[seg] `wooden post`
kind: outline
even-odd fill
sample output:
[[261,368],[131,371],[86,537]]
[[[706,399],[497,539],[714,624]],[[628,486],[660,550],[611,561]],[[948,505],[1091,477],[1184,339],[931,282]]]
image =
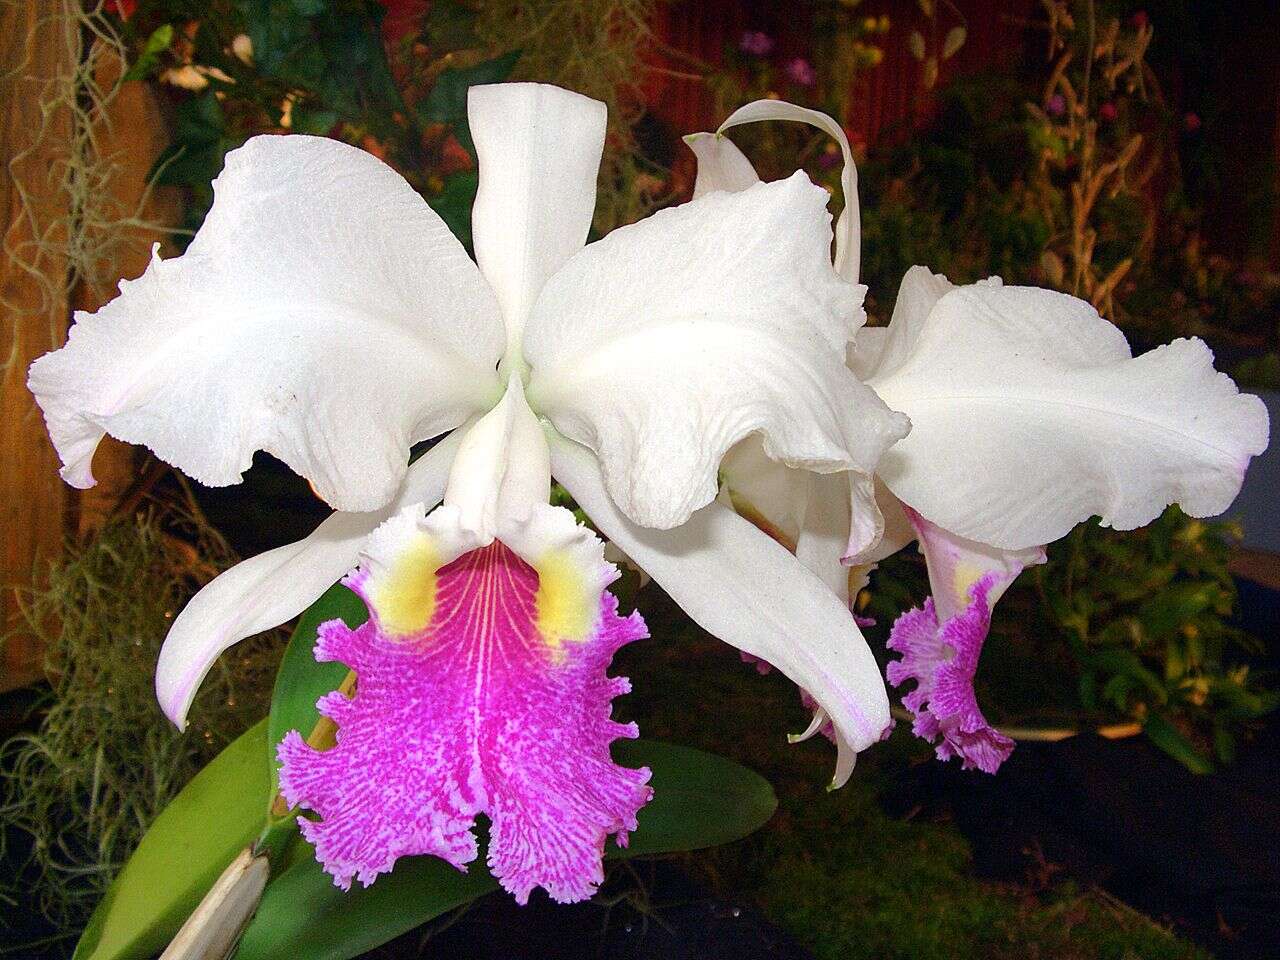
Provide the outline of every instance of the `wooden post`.
[[[45,433],[43,421],[25,386],[26,370],[31,360],[57,345],[65,330],[68,308],[66,300],[49,303],[43,286],[22,266],[22,249],[34,239],[32,223],[18,193],[20,184],[40,207],[38,223],[55,219],[65,201],[56,187],[70,134],[71,117],[64,111],[42,123],[41,104],[44,86],[74,69],[61,25],[49,17],[49,5],[43,0],[0,0],[0,162],[0,224],[3,255],[0,259],[0,300],[10,306],[0,320],[3,338],[0,360],[8,360],[0,374],[0,607],[0,627],[8,637],[0,657],[0,691],[26,683],[39,675],[41,655],[33,639],[13,630],[21,622],[15,589],[31,583],[41,564],[57,554],[63,539],[68,496],[58,478],[58,462]],[[43,270],[53,277],[67,268],[60,250],[44,252]]]
[[[0,318],[0,361],[9,358],[0,375],[0,627],[9,638],[0,654],[0,691],[38,679],[43,653],[22,629],[17,591],[38,582],[45,563],[57,557],[66,536],[89,537],[102,525],[136,475],[135,449],[107,439],[93,462],[98,485],[79,495],[58,478],[58,461],[45,432],[43,420],[26,387],[26,369],[34,358],[62,344],[72,308],[95,310],[115,295],[114,276],[137,277],[147,267],[151,244],[163,235],[132,228],[109,248],[112,277],[97,291],[81,283],[68,290],[69,265],[63,251],[68,238],[63,227],[70,202],[61,182],[74,132],[72,117],[66,109],[45,117],[49,90],[80,68],[80,26],[65,19],[76,10],[75,0],[0,0],[0,158],[5,164],[0,183],[3,253],[0,257],[0,302],[10,306]],[[90,159],[112,165],[101,195],[93,198],[99,219],[127,217],[172,223],[177,204],[174,196],[148,197],[146,176],[169,140],[156,98],[148,84],[130,81],[118,89],[93,129],[98,155]],[[99,46],[90,50],[97,88],[113,90],[125,66],[110,48]],[[36,263],[30,244],[37,232],[46,243]],[[42,284],[30,272],[33,265],[54,282]]]

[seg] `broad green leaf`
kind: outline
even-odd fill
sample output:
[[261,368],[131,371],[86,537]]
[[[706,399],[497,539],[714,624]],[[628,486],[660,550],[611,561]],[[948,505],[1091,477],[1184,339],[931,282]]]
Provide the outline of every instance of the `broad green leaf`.
[[446,912],[496,889],[498,884],[478,862],[465,874],[438,858],[425,856],[402,858],[391,873],[381,876],[367,889],[356,884],[348,893],[337,888],[315,860],[311,846],[299,838],[290,852],[291,863],[281,875],[270,882],[255,915],[244,934],[233,960],[347,960],[371,949]]
[[429,204],[446,224],[454,235],[469,251],[472,247],[471,214],[478,187],[478,174],[474,171],[460,171],[445,178],[443,191],[437,195],[427,198]]
[[[345,893],[337,889],[315,861],[310,845],[298,839],[291,848],[288,868],[269,885],[255,917],[246,931],[234,960],[348,960],[498,887],[484,867],[484,849],[464,874],[434,856],[402,858],[390,874],[379,877],[368,889],[357,886]],[[771,785],[758,775],[729,760],[686,747],[644,740],[616,743],[616,758],[626,766],[649,765],[656,797],[639,813],[639,826],[625,851],[610,844],[609,857],[627,857],[701,848],[740,839],[763,825],[777,808]]]
[[1154,744],[1185,766],[1190,771],[1197,774],[1213,773],[1213,764],[1177,728],[1174,724],[1160,714],[1152,713],[1144,723],[1144,731]]
[[427,97],[419,107],[419,114],[424,121],[450,124],[458,140],[466,150],[474,156],[474,146],[467,123],[467,92],[472,85],[497,83],[507,80],[520,56],[520,51],[513,51],[497,58],[483,62],[467,68],[447,68],[440,73]]
[[638,813],[639,826],[625,850],[610,853],[632,856],[700,849],[739,840],[765,824],[773,814],[778,803],[771,785],[760,775],[724,757],[676,744],[641,739],[614,742],[613,756],[620,764],[630,767],[648,766],[652,772],[653,800]]
[[340,618],[350,627],[357,627],[368,619],[368,611],[360,597],[340,584],[334,584],[302,614],[283,655],[275,682],[267,728],[266,747],[268,751],[274,791],[276,765],[275,756],[276,747],[289,730],[298,729],[303,737],[307,737],[319,718],[315,704],[321,696],[338,688],[349,670],[341,663],[317,663],[314,656],[317,629],[324,622]]
[[165,946],[230,861],[259,834],[265,822],[270,788],[269,767],[263,760],[267,727],[265,719],[243,734],[203,769],[179,794],[157,818],[96,909],[74,952],[74,960],[135,960],[152,956]]

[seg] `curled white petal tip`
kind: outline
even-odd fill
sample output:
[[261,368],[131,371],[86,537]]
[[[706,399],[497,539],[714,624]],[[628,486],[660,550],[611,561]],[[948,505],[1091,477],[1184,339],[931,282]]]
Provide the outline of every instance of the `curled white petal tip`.
[[787,739],[790,744],[795,744],[809,740],[821,730],[824,724],[829,723],[829,717],[825,710],[820,707],[814,710],[810,723],[806,729],[798,734],[788,734]]
[[848,139],[841,124],[827,114],[780,100],[762,99],[747,104],[734,111],[722,124],[717,132],[722,135],[726,129],[742,124],[768,120],[781,120],[802,122],[822,130],[835,139],[841,151],[843,163],[841,181],[845,203],[836,228],[836,246],[835,269],[840,276],[856,283],[860,272],[860,217],[856,166]]

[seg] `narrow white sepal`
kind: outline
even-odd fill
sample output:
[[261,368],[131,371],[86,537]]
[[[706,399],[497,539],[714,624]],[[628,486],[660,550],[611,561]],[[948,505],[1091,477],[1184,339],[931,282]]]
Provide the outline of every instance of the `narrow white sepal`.
[[857,177],[857,171],[848,139],[841,125],[824,113],[779,100],[763,99],[746,104],[735,111],[721,124],[718,134],[740,124],[769,120],[786,120],[806,123],[824,131],[834,138],[840,146],[843,162],[841,181],[845,204],[836,227],[836,248],[835,269],[841,277],[853,283],[858,282],[860,270],[860,216]]
[[429,508],[439,502],[462,433],[456,431],[439,442],[409,467],[399,494],[386,508],[366,513],[333,513],[304,540],[265,552],[231,567],[200,590],[176,617],[162,646],[156,669],[156,694],[163,712],[181,729],[185,728],[189,709],[202,681],[220,654],[240,640],[274,627],[299,614],[356,565],[361,548],[371,533],[386,519],[411,504],[424,504]]
[[601,531],[634,558],[695,622],[720,639],[775,666],[810,695],[832,718],[838,749],[835,782],[842,784],[852,771],[856,752],[878,742],[890,721],[889,704],[880,670],[845,603],[782,546],[717,501],[696,512],[685,524],[669,531],[641,528],[628,519],[608,496],[598,464],[589,450],[562,438],[552,437],[552,470]]

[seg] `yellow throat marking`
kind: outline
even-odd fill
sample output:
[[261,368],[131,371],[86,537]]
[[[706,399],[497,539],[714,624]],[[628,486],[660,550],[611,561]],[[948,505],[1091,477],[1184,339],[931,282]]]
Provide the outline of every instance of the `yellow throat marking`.
[[381,626],[389,633],[403,635],[419,633],[431,623],[435,613],[439,557],[430,537],[420,533],[400,554],[390,566],[376,575],[372,584],[372,600]]
[[577,642],[584,640],[595,627],[597,612],[594,596],[582,572],[572,561],[569,555],[560,551],[553,551],[544,555],[535,566],[539,579],[536,601],[537,628],[551,649],[557,652],[566,641]]

